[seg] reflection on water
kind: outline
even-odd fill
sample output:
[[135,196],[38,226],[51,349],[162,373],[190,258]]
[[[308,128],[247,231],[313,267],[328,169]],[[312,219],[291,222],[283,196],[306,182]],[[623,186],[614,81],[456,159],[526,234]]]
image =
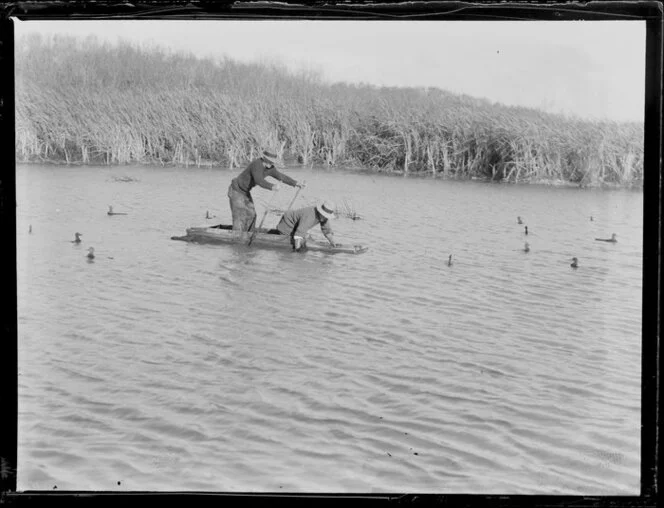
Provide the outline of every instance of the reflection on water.
[[[19,489],[188,490],[330,492],[430,492],[586,494],[638,494],[639,485],[641,337],[642,199],[641,193],[484,184],[297,169],[286,172],[309,182],[295,206],[318,199],[351,200],[364,220],[339,219],[333,223],[338,241],[370,245],[365,255],[298,254],[238,246],[195,245],[169,240],[189,226],[205,224],[207,209],[221,222],[231,223],[225,189],[234,174],[229,171],[139,168],[74,168],[21,166],[17,173],[19,358]],[[286,186],[271,205],[285,210],[296,191]],[[254,193],[259,215],[270,193],[256,189]],[[617,233],[617,244],[593,241]],[[71,243],[75,231],[83,233],[82,244]],[[265,226],[272,227],[280,217],[269,214]],[[107,216],[108,205],[127,216]],[[95,261],[86,262],[89,246],[95,249]],[[571,257],[579,257],[579,269],[570,269]]]

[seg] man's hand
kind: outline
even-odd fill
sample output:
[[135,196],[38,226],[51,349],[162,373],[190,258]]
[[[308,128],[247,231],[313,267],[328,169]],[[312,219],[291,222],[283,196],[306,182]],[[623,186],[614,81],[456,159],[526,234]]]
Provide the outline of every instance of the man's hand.
[[300,251],[304,249],[306,245],[304,238],[295,235],[294,240],[294,244],[293,246],[295,251]]
[[272,184],[272,191],[278,191],[281,187],[279,183],[276,183]]
[[296,185],[296,187],[300,187],[298,188],[302,189],[306,187],[306,182],[298,182]]

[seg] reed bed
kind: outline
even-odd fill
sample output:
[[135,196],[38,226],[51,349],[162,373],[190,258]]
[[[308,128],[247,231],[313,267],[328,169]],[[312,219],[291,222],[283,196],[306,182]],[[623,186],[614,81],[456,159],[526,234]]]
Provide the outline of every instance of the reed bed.
[[509,107],[436,89],[395,88],[325,83],[313,72],[294,73],[272,64],[243,64],[228,60],[197,59],[191,55],[167,52],[159,48],[143,48],[124,43],[114,46],[89,39],[30,36],[16,41],[16,153],[18,161],[43,161],[88,164],[158,164],[242,166],[267,147],[293,163],[364,167],[383,172],[418,173],[449,178],[483,178],[511,182],[568,182],[589,186],[612,184],[625,186],[641,184],[643,176],[643,126],[635,123],[590,122],[524,108]]

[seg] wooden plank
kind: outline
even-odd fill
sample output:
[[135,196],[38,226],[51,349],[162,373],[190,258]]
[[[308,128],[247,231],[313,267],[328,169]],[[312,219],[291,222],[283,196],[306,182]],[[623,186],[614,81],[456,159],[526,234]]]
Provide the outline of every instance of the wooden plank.
[[[180,237],[170,237],[174,240],[178,240],[201,243],[226,244],[245,244],[249,236],[248,232],[237,233],[232,231],[232,227],[225,225],[217,225],[215,226],[193,227],[187,229],[187,235]],[[292,246],[290,240],[290,236],[270,233],[264,229],[257,232],[251,245],[264,247],[291,250]],[[369,247],[358,245],[343,245],[332,247],[328,242],[320,242],[310,239],[307,243],[307,250],[317,251],[331,253],[337,253],[360,254],[367,251]]]

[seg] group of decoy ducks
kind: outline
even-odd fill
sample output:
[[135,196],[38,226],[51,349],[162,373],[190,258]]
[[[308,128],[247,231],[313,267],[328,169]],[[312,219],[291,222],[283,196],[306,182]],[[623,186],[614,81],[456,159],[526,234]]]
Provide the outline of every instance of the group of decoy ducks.
[[[617,237],[616,233],[612,233],[612,237],[607,239],[603,238],[595,238],[596,241],[601,241],[611,243],[617,243]],[[107,215],[111,216],[116,215],[127,215],[127,213],[121,212],[114,212],[113,208],[110,204]],[[76,244],[80,244],[82,234],[76,231],[75,238],[70,242]],[[86,257],[90,260],[95,258],[93,247],[89,247]],[[570,266],[575,269],[578,268],[578,258],[573,256]],[[530,247],[528,242],[525,242],[523,251],[526,253],[530,252]],[[448,266],[452,266],[452,254],[450,254],[447,263]],[[210,219],[215,217],[214,215],[210,215],[209,211],[206,211],[206,219]],[[523,221],[519,215],[517,218],[517,224],[522,225]],[[527,237],[529,233],[527,224],[524,228],[524,233]],[[29,233],[32,233],[32,225],[29,225]],[[590,221],[594,221],[593,216],[590,216]]]
[[[81,237],[84,236],[80,232],[76,232],[74,239],[70,242],[74,244],[78,244],[82,243]],[[127,213],[121,212],[114,212],[113,208],[110,204],[108,209],[107,215],[111,216],[116,215],[127,215]],[[89,247],[88,251],[86,256],[88,260],[95,260],[94,247]],[[32,232],[32,226],[30,223],[28,232],[31,234]],[[111,256],[109,259],[113,259]]]
[[[74,240],[71,241],[71,243],[78,244],[82,243],[81,236],[84,236],[80,233],[76,231]],[[94,259],[95,257],[94,252],[94,248],[89,246],[88,251],[88,252],[86,257],[90,260]],[[30,231],[31,233],[31,229],[30,227]]]
[[[617,243],[617,235],[613,232],[611,238],[607,239],[601,238],[595,238],[596,241],[600,241],[612,243]],[[578,258],[573,256],[570,266],[575,269],[578,268]],[[525,242],[524,248],[524,252],[528,253],[530,250],[529,242]],[[520,216],[517,216],[517,224],[524,224]],[[528,235],[528,226],[525,226],[524,233],[526,235]],[[594,221],[593,216],[590,216],[590,221]]]
[[[595,238],[596,241],[600,241],[612,243],[617,243],[617,235],[613,232],[611,238],[607,239],[601,238]],[[569,266],[575,269],[578,268],[578,258],[573,256],[571,265]],[[526,253],[530,252],[530,246],[528,242],[525,242],[523,251]],[[450,253],[447,263],[448,266],[452,266],[452,256]],[[523,220],[519,215],[517,218],[517,224],[523,225]],[[527,224],[524,228],[524,234],[527,236],[529,233]],[[593,216],[590,216],[590,221],[594,221]]]
[[[109,204],[107,215],[111,216],[116,215],[127,215],[127,213],[121,212],[114,212],[113,207]],[[94,251],[94,247],[89,247],[88,252],[86,256],[88,260],[92,260],[95,258]],[[75,239],[71,242],[78,244],[81,242],[80,237],[83,234],[75,233]],[[113,259],[111,256],[109,259]]]
[[[76,231],[75,235],[75,239],[70,242],[76,244],[81,244],[81,238],[82,234]],[[87,258],[90,259],[94,259],[94,248],[89,246],[88,251]]]
[[[94,252],[94,248],[89,246],[88,251],[88,252],[86,257],[91,260],[95,258]],[[82,243],[81,242],[81,238],[79,237],[83,236],[81,233],[77,232],[75,234],[75,239],[70,243],[78,244]]]

